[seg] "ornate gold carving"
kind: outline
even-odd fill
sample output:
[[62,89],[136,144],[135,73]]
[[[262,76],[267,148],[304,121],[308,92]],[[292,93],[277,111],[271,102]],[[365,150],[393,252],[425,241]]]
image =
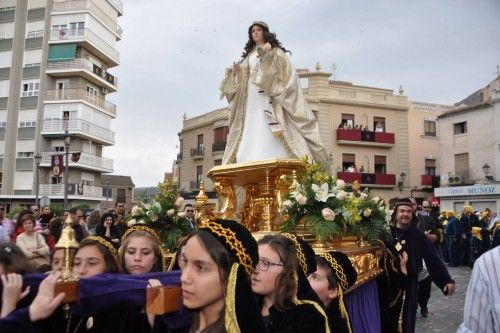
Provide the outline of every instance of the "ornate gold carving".
[[[200,181],[200,189],[198,195],[196,196],[195,207],[196,211],[195,216],[196,225],[200,225],[207,222],[212,219],[215,212],[215,203],[209,202],[208,197],[205,191],[204,181]],[[167,267],[169,266],[164,266]]]
[[205,192],[205,190],[204,181],[200,181],[199,193],[198,194],[196,197],[196,203],[199,204],[204,204],[208,202],[208,197]]
[[232,180],[232,178],[216,177],[214,183],[214,189],[218,196],[219,200],[219,210],[218,217],[224,219],[233,219],[235,214],[236,202],[236,197]]
[[258,220],[257,216],[258,212],[258,208],[256,204],[255,205],[255,200],[259,192],[258,185],[256,184],[247,184],[245,187],[245,200],[244,209],[242,213],[242,218],[241,223],[247,227],[251,232],[255,232],[259,230]]
[[[220,202],[220,215],[228,218],[241,217],[241,221],[250,231],[264,231],[268,232],[278,230],[283,218],[279,212],[282,203],[293,183],[293,172],[298,170],[302,167],[300,159],[271,159],[259,161],[216,166],[209,171],[208,176],[214,181],[214,188],[218,195]],[[236,202],[243,199],[235,196],[235,187],[241,187],[245,189],[244,202]],[[236,212],[236,207],[241,207],[241,212]],[[225,213],[232,207],[231,214]]]
[[358,274],[356,282],[349,290],[350,291],[381,274],[382,270],[379,266],[379,258],[377,252],[380,248],[377,246],[372,246],[360,247],[354,246],[356,247],[337,247],[332,249],[340,251],[346,254],[349,258],[355,269]]

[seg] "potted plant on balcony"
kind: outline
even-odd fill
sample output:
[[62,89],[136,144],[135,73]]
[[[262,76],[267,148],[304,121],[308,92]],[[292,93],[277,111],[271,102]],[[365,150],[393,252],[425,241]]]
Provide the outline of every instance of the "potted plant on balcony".
[[302,172],[298,176],[293,188],[281,208],[284,219],[282,230],[288,232],[297,231],[299,225],[303,227],[305,231],[313,234],[316,238],[315,247],[319,249],[327,246],[327,242],[332,239],[339,239],[343,237],[353,237],[360,239],[360,243],[373,242],[381,238],[387,230],[386,219],[386,210],[382,200],[367,191],[361,191],[356,181],[351,188],[346,187],[345,182],[334,178],[322,165],[304,159]]
[[151,203],[144,202],[140,202],[132,208],[131,214],[127,220],[127,226],[131,227],[138,224],[142,224],[152,228],[157,232],[161,239],[163,248],[170,252],[176,251],[176,245],[180,237],[188,234],[192,230],[189,223],[181,210],[184,200],[181,196],[177,188],[170,179],[166,181],[158,184],[159,192],[152,201]]

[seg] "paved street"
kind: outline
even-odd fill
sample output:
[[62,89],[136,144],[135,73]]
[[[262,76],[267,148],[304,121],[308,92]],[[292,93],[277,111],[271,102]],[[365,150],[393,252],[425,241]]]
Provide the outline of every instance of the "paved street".
[[471,269],[467,267],[449,267],[450,273],[456,283],[456,291],[454,295],[450,297],[444,296],[440,290],[434,285],[432,291],[428,306],[429,312],[428,318],[422,318],[420,314],[420,308],[418,311],[417,317],[416,332],[424,333],[437,332],[442,333],[455,332],[462,321],[463,317],[463,311],[466,293],[470,275]]

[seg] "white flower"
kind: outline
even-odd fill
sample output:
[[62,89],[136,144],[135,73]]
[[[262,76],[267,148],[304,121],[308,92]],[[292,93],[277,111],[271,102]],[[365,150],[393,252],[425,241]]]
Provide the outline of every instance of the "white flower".
[[135,219],[132,219],[127,222],[127,226],[130,227],[134,226],[137,222]]
[[372,210],[369,208],[365,208],[367,209],[364,209],[362,213],[364,217],[368,218],[372,213]]
[[287,208],[292,206],[293,204],[291,200],[285,200],[284,202],[283,200],[282,206],[283,208]]
[[345,181],[344,181],[341,179],[337,179],[336,184],[336,186],[340,189],[341,189],[345,187]]
[[131,212],[132,216],[139,216],[144,215],[144,211],[142,207],[138,206],[135,206],[133,207]]
[[360,194],[360,198],[363,199],[365,199],[367,196],[367,194],[363,192]]
[[159,218],[158,214],[153,212],[150,216],[150,220],[153,222],[156,222]]
[[181,218],[185,217],[185,213],[183,212],[178,212],[177,215],[180,219]]
[[300,193],[297,193],[295,196],[295,198],[298,204],[301,205],[305,205],[307,202],[307,197],[306,197]]
[[176,199],[175,206],[180,207],[182,206],[184,202],[184,198],[183,197],[179,197]]
[[381,199],[377,196],[376,196],[372,198],[372,201],[376,203],[378,203],[380,200]]
[[347,194],[348,193],[342,190],[340,191],[336,194],[336,198],[339,200],[343,200],[346,196]]
[[335,212],[329,208],[325,208],[321,211],[324,219],[328,221],[333,221],[335,218]]
[[171,209],[166,212],[167,216],[171,217],[172,216],[174,215],[175,211],[174,209]]
[[145,225],[147,223],[145,221],[141,219],[141,220],[138,221],[137,224]]
[[318,185],[314,184],[311,185],[311,189],[314,191],[316,200],[323,202],[326,202],[329,197],[335,196],[335,194],[331,193],[329,193],[329,188],[328,183],[324,182],[320,188]]

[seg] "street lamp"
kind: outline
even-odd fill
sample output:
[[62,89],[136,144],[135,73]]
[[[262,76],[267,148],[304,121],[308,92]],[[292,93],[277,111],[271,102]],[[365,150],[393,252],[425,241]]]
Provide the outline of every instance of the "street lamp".
[[485,178],[489,180],[492,180],[492,176],[489,176],[490,170],[491,172],[491,168],[486,162],[485,164],[482,168],[484,175],[485,173]]
[[108,204],[109,198],[109,190],[110,182],[110,178],[106,178],[105,180],[106,186],[106,208],[109,209],[109,202]]
[[69,152],[70,144],[69,125],[69,111],[65,111],[63,114],[64,139],[65,154],[64,173],[64,209],[67,210],[69,209],[68,196],[68,180],[69,174],[68,176]]
[[35,185],[35,205],[38,206],[39,206],[39,166],[41,162],[42,158],[42,155],[38,154],[37,153],[34,157],[35,162],[36,166],[36,171],[35,180],[36,178]]

